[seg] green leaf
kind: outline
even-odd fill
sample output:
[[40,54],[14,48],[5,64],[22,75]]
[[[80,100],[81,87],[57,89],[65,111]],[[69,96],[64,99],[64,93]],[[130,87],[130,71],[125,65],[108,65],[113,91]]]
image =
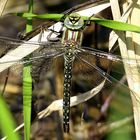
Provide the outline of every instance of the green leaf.
[[110,28],[115,30],[128,31],[139,33],[140,33],[140,26],[138,26],[130,24],[117,21],[111,20],[103,19],[92,17],[89,19],[89,17],[83,17],[85,16],[81,17],[85,20],[89,20],[103,26]]
[[1,95],[0,98],[0,126],[3,134],[6,136],[8,140],[20,140],[20,138],[17,132],[14,132],[15,126],[16,126],[13,118],[7,106],[2,97]]
[[[32,17],[28,17],[27,20],[26,28],[26,32],[30,32],[32,29]],[[29,2],[29,6],[28,13],[31,14],[33,13],[33,0],[30,0]]]
[[31,109],[32,93],[32,80],[30,72],[31,72],[31,65],[26,65],[28,66],[24,66],[23,71],[23,102],[24,118],[24,125],[25,123],[24,130],[24,139],[26,140],[30,140],[30,133],[31,117]]
[[25,18],[33,18],[44,19],[49,20],[60,21],[60,19],[65,15],[63,14],[44,14],[38,15],[31,13],[18,13],[14,15],[19,16]]
[[[26,140],[30,140],[30,135],[31,119],[31,107],[32,103],[31,105],[32,99],[32,80],[31,73],[32,65],[30,64],[26,65],[24,65],[23,72],[23,102],[24,118],[24,139]],[[28,17],[27,20],[26,28],[26,32],[30,32],[31,31],[33,27],[32,26],[32,17]],[[31,15],[33,11],[33,0],[30,0],[29,3],[29,9],[28,11]]]
[[[92,17],[82,16],[83,20],[89,20],[96,23],[101,25],[115,30],[128,31],[140,33],[140,26],[132,25],[130,24],[117,21],[105,19],[103,19]],[[15,15],[20,16],[26,18],[37,18],[41,19],[52,20],[58,21],[65,15],[63,14],[44,14],[38,15],[31,13],[18,13]]]

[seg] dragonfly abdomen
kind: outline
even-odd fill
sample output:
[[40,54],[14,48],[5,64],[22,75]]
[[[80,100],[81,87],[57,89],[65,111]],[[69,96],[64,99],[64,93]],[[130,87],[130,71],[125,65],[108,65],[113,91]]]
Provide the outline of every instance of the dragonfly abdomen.
[[64,66],[64,86],[63,95],[64,93],[63,98],[63,124],[64,132],[68,133],[69,131],[69,124],[70,108],[70,100],[71,90],[72,72],[72,68],[74,57],[73,53],[72,52],[68,50],[69,51],[65,53],[64,58],[65,59]]

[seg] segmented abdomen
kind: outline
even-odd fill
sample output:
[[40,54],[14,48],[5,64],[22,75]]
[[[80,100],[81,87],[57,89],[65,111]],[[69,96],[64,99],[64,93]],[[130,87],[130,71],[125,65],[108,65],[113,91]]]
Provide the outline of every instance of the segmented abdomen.
[[66,57],[64,65],[64,87],[63,94],[64,92],[63,99],[63,126],[64,132],[68,133],[69,131],[69,124],[70,108],[70,99],[71,87],[72,71],[73,58],[74,58],[73,54],[69,52],[70,53],[68,53],[64,56]]

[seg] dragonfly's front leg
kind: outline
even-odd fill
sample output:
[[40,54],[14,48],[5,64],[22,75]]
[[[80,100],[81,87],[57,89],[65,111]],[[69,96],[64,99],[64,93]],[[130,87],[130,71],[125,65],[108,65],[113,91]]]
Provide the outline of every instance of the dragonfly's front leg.
[[[52,29],[46,29],[46,28],[45,29],[41,28],[41,30],[38,41],[40,43],[42,42],[42,37],[43,37],[44,31],[47,31],[48,30],[49,31],[49,34],[47,35],[46,40],[48,40],[49,42],[57,42],[60,41],[60,38],[58,36],[60,35],[63,29],[63,26],[62,25],[59,31],[55,31],[54,26],[52,26]],[[55,35],[53,36],[53,35]],[[56,36],[54,37],[54,36]]]

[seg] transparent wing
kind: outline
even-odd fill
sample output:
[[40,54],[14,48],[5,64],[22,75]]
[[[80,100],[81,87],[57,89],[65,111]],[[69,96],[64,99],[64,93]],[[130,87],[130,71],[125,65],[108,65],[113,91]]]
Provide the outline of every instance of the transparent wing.
[[[12,50],[13,50],[22,45],[24,48],[34,48],[38,46],[49,48],[48,51],[48,55],[49,53],[52,54],[51,51],[52,53],[53,48],[51,47],[50,49],[50,46],[55,46],[53,47],[56,48],[62,47],[60,45],[60,44],[59,40],[58,42],[46,42],[48,43],[44,42],[36,42],[38,41],[34,42],[30,41],[26,41],[14,39],[4,37],[0,37],[0,57],[1,57]],[[22,53],[24,52],[19,52]],[[19,53],[18,55],[20,55]]]
[[[28,59],[28,62],[35,61],[37,59],[45,57],[51,57],[59,54],[64,50],[63,48],[65,47],[61,46],[61,42],[60,41],[56,42],[37,42],[25,41],[13,39],[10,38],[0,37],[0,64],[5,63],[7,63],[18,62],[21,54],[25,52],[15,52],[15,54],[11,54],[11,51],[16,49],[17,48],[22,45],[22,46],[26,51],[26,47],[28,49],[33,48],[37,48],[35,47],[39,46],[37,50],[32,53],[33,54],[31,58]],[[12,59],[5,61],[1,61],[3,60],[1,58],[5,55],[8,54],[7,56],[13,55],[11,57],[15,58],[16,59]],[[23,62],[23,60],[19,63],[26,63],[25,58]]]
[[135,59],[129,58],[122,58],[121,56],[117,55],[116,55],[109,53],[99,50],[92,48],[87,47],[83,47],[81,48],[77,48],[79,51],[88,53],[89,54],[94,55],[101,58],[110,60],[116,62],[123,62],[131,65],[134,64],[138,64],[139,66],[140,62],[140,59],[137,59],[133,58]]
[[[85,47],[84,49],[77,49],[75,53],[75,58],[73,63],[72,80],[71,96],[73,96],[79,94],[83,94],[87,92],[88,91],[90,91],[91,95],[92,95],[91,89],[95,89],[104,79],[106,79],[106,83],[101,92],[102,94],[96,96],[95,98],[85,102],[87,103],[89,107],[90,105],[95,106],[95,104],[99,107],[99,105],[101,105],[104,97],[110,95],[112,91],[112,93],[123,93],[125,94],[130,92],[130,90],[125,82],[127,81],[120,81],[123,76],[125,73],[123,69],[123,65],[122,61],[111,61],[113,60],[109,57],[111,59],[107,59],[106,53],[105,52],[101,53],[100,51],[88,48]],[[118,67],[119,65],[121,69],[121,72],[117,73],[116,74],[113,70]],[[75,115],[79,115],[77,111],[74,115],[72,111],[71,112],[72,118],[73,119],[77,117],[79,117]],[[100,102],[99,101],[97,105],[96,99],[99,98]],[[120,59],[122,58],[112,55],[112,57],[116,57]]]
[[83,93],[87,91],[92,89],[101,83],[106,77],[109,82],[109,80],[104,74],[102,70],[100,70],[100,68],[104,70],[106,72],[108,71],[109,61],[107,61],[101,66],[99,62],[100,61],[100,57],[98,58],[94,55],[90,55],[90,54],[86,52],[78,51],[78,53],[76,53],[76,56],[73,65],[73,81],[74,87],[79,87],[80,91],[78,92],[83,92]]
[[[79,59],[79,65],[81,64],[80,61],[80,59],[83,64],[79,67],[82,67],[84,70],[84,65],[89,68],[89,69],[86,74],[92,79],[91,81],[92,85],[93,83],[97,84],[102,81],[102,79],[106,78],[108,82],[107,81],[107,85],[111,85],[110,86],[114,84],[114,85],[119,84],[121,88],[122,88],[128,91],[130,90],[132,91],[131,89],[127,88],[129,87],[123,83],[119,81],[125,74],[125,73],[124,69],[123,64],[126,63],[130,65],[134,65],[138,64],[139,67],[139,60],[138,60],[126,58],[121,58],[120,56],[111,54],[98,50],[86,47],[82,47],[84,48],[77,48],[77,52],[76,55],[77,59]],[[82,77],[84,77],[83,74]],[[86,83],[88,83],[87,81]]]
[[123,64],[127,64],[131,66],[135,65],[133,66],[137,65],[137,68],[139,68],[140,64],[140,59],[132,58],[122,58],[121,56],[117,55],[116,55],[109,53],[99,50],[92,48],[87,47],[83,47],[81,48],[77,48],[79,51],[80,52],[87,54],[92,55],[103,60],[105,60],[101,62],[107,61],[111,61],[112,63],[113,64],[117,66],[121,66],[121,69],[120,70],[114,69],[114,72],[122,74],[121,73],[121,72],[123,68]]
[[[81,47],[83,48],[77,48],[76,52],[77,52],[76,58],[74,63],[73,76],[74,74],[73,79],[80,83],[78,84],[83,84],[85,80],[87,85],[89,82],[88,87],[94,88],[92,86],[94,86],[98,85],[105,77],[110,83],[111,81],[115,82],[115,80],[120,80],[118,79],[114,79],[106,72],[110,71],[107,69],[111,67],[111,73],[112,74],[116,77],[120,77],[119,78],[125,74],[123,67],[123,63],[121,62],[124,62],[131,65],[134,64],[138,63],[139,65],[139,60],[135,61],[131,59],[125,58],[122,59],[120,56],[111,54],[98,50],[91,48],[85,47]],[[1,48],[5,48],[8,50],[4,51],[1,51],[1,55],[2,53],[3,55],[8,53],[10,56],[10,51],[20,45],[24,43],[26,48],[27,47],[36,47],[36,45],[40,45],[41,47],[37,50],[32,53],[30,57],[25,58],[21,60],[20,61],[15,59],[14,62],[17,62],[16,63],[12,69],[17,73],[21,74],[18,69],[17,67],[20,67],[27,63],[32,63],[33,67],[32,74],[34,75],[34,79],[39,76],[40,72],[43,67],[47,70],[51,64],[51,60],[58,57],[59,56],[63,56],[65,50],[63,46],[61,46],[61,42],[49,43],[28,42],[16,40],[13,40],[5,38],[0,38],[0,42]],[[7,63],[11,63],[14,61],[12,60],[8,60],[5,62],[1,62],[0,60],[0,65],[2,65]],[[120,69],[117,69],[119,65]],[[16,54],[19,55],[20,57],[20,54]]]
[[[51,60],[53,57],[57,57],[63,55],[64,51],[64,47],[62,46],[60,42],[48,42],[50,43],[40,42],[42,43],[28,41],[28,42],[17,40],[6,38],[0,38],[0,51],[1,55],[0,62],[0,71],[2,71],[6,65],[7,69],[9,66],[11,70],[12,71],[17,75],[23,76],[22,75],[22,71],[23,65],[28,63],[32,63],[33,67],[34,75],[38,75],[44,65],[44,67],[49,67]],[[24,45],[24,49],[26,52],[26,48],[29,49],[36,48],[34,47],[40,46],[40,47],[28,56],[27,56],[20,60],[21,53],[25,53],[21,51],[16,51],[20,45]],[[15,51],[15,53],[10,53],[13,51]],[[5,58],[7,59],[2,59]],[[36,74],[37,72],[38,74]],[[36,77],[38,76],[34,76]]]

